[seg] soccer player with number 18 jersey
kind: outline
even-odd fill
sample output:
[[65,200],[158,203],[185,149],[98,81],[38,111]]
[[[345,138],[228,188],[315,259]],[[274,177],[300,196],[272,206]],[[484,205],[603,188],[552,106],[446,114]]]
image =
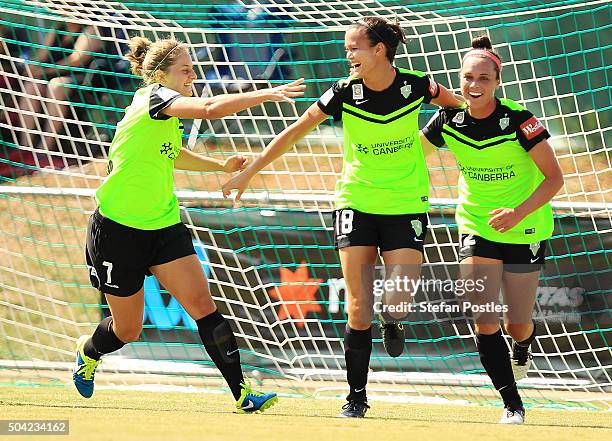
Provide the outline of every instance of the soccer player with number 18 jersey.
[[[331,116],[344,123],[344,159],[342,175],[337,183],[334,219],[335,239],[347,288],[348,320],[344,342],[347,375],[350,391],[340,417],[362,418],[368,409],[366,389],[369,363],[372,348],[373,292],[372,286],[373,268],[379,254],[387,267],[392,269],[391,277],[418,279],[423,258],[423,244],[426,235],[429,187],[428,172],[419,140],[418,115],[422,104],[431,102],[441,106],[459,106],[463,101],[423,73],[395,67],[393,61],[399,44],[406,39],[400,25],[390,23],[379,17],[364,17],[350,26],[345,35],[345,48],[351,67],[351,76],[336,83],[293,124],[276,137],[253,163],[222,187],[226,196],[233,189],[238,189],[238,198],[254,174],[285,152],[313,129]],[[404,347],[404,333],[397,314],[381,326],[383,342],[389,354],[397,357]],[[387,304],[408,301],[411,293],[401,292],[385,298]]]

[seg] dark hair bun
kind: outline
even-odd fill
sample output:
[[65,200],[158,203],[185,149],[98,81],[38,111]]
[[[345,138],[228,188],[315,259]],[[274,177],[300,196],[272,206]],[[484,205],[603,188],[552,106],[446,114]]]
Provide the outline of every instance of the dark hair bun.
[[492,49],[492,45],[490,40],[488,36],[486,35],[483,35],[476,37],[471,41],[472,48],[477,49],[485,49],[490,50]]

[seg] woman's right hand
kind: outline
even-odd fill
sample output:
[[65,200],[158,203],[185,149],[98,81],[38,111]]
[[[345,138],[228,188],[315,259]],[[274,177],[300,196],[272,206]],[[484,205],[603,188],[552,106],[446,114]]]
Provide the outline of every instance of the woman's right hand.
[[290,83],[285,84],[272,88],[261,90],[261,92],[265,93],[268,97],[268,101],[284,101],[292,103],[294,102],[293,98],[300,97],[304,96],[304,91],[306,87],[303,83],[305,78],[301,78]]
[[234,200],[238,202],[249,183],[252,177],[252,175],[245,170],[233,177],[224,184],[222,186],[222,193],[224,198],[228,198],[231,194],[234,189],[238,190],[237,194]]

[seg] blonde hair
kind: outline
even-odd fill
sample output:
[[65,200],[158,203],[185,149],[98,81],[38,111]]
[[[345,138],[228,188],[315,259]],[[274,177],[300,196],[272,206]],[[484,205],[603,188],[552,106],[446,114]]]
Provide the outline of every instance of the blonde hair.
[[129,43],[130,51],[126,56],[130,62],[132,71],[135,75],[142,76],[146,85],[155,82],[155,75],[156,71],[167,71],[170,66],[174,64],[180,55],[182,50],[187,51],[187,46],[182,42],[173,38],[157,40],[153,42],[146,38],[137,36],[130,39]]

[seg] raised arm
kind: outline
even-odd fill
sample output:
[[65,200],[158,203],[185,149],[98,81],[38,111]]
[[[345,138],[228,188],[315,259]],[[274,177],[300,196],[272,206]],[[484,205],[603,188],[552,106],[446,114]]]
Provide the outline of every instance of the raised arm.
[[248,185],[251,178],[262,169],[283,154],[320,124],[328,118],[328,115],[321,111],[316,103],[309,107],[305,113],[295,122],[276,136],[258,157],[241,173],[231,179],[222,186],[222,190],[225,197],[228,197],[233,189],[238,189],[236,201],[240,200],[242,194]]
[[239,112],[268,101],[282,101],[293,102],[293,98],[303,96],[303,91],[306,86],[302,84],[305,79],[301,78],[293,82],[272,88],[265,89],[243,93],[219,95],[211,98],[183,97],[178,98],[161,112],[167,115],[181,118],[208,119],[206,120],[218,119]]

